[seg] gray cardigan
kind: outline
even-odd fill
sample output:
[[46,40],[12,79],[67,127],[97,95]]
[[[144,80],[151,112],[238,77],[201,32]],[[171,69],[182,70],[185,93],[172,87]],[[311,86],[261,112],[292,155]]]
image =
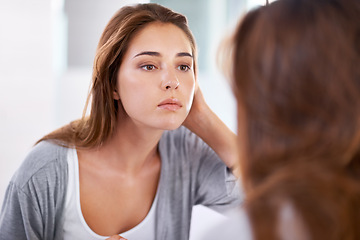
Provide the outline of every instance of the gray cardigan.
[[[198,203],[219,211],[225,210],[240,203],[239,190],[237,182],[223,163],[214,152],[201,139],[184,127],[164,133],[159,143],[159,149],[161,157],[161,173],[158,188],[159,193],[156,214],[156,234],[155,239],[159,240],[163,239],[184,240],[189,238],[191,215],[192,207]],[[13,177],[7,189],[0,216],[0,240],[49,239],[63,239],[63,211],[67,186],[68,175],[67,156],[67,148],[61,147],[50,142],[41,142],[32,150]]]

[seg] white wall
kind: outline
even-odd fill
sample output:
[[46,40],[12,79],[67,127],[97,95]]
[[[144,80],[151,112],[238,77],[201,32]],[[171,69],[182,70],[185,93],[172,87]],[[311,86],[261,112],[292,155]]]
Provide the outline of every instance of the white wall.
[[52,76],[52,51],[51,20],[51,10],[50,1],[46,0],[34,0],[30,1],[20,0],[10,0],[12,1],[0,2],[0,144],[0,200],[2,201],[5,189],[13,173],[37,139],[38,139],[53,128],[54,98],[54,82]]

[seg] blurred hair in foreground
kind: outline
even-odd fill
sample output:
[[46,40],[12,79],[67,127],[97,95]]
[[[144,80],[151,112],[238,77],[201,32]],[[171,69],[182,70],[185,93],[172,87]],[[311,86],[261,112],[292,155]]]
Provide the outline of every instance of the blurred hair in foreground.
[[[249,215],[255,239],[360,239],[360,44],[360,0],[278,0],[267,6],[258,8],[248,13],[242,20],[236,30],[231,48],[233,63],[231,67],[231,78],[238,105],[240,164],[244,186],[247,196],[244,206]],[[281,221],[281,210],[288,205],[294,209],[298,220],[297,227],[304,235],[285,236],[281,230],[286,222]]]

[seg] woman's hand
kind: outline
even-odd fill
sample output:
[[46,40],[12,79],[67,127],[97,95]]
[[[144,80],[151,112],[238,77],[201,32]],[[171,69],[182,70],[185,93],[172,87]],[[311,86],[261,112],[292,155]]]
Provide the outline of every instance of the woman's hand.
[[114,235],[110,237],[105,240],[119,240],[123,239],[126,240],[126,239],[118,235]]
[[183,124],[186,127],[191,130],[193,130],[203,119],[201,118],[206,118],[206,115],[211,112],[211,110],[205,101],[204,97],[198,85],[196,85],[194,98],[192,106],[190,111],[188,115]]
[[188,116],[184,122],[183,125],[196,134],[206,142],[218,155],[224,162],[232,171],[235,176],[239,177],[238,161],[237,144],[237,138],[236,134],[229,129],[222,121],[210,108],[207,104],[199,86],[196,86],[195,94],[193,104]]

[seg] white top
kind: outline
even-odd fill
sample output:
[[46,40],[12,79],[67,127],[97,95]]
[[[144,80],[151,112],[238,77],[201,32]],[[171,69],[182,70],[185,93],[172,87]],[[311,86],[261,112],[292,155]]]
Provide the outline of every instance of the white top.
[[[69,148],[67,156],[68,168],[68,185],[66,197],[65,208],[64,238],[64,240],[71,240],[75,239],[80,240],[101,240],[109,238],[109,236],[101,236],[94,232],[87,224],[81,212],[79,188],[79,167],[76,149]],[[155,214],[157,198],[157,192],[154,201],[149,212],[143,221],[133,228],[119,235],[129,240],[155,240]]]

